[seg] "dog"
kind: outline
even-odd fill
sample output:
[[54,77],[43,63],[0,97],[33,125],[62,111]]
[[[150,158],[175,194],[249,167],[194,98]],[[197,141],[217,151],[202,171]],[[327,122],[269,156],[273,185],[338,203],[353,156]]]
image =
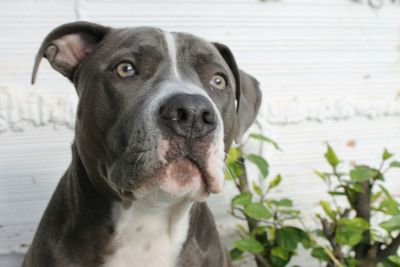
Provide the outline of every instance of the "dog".
[[75,137],[72,146],[72,161],[59,183],[45,211],[23,263],[23,267],[93,266],[112,267],[141,266],[217,267],[232,266],[222,244],[212,215],[205,201],[209,195],[221,192],[224,182],[224,158],[233,141],[238,141],[253,122],[260,107],[261,93],[256,79],[238,68],[230,49],[223,44],[209,42],[188,33],[168,32],[152,27],[123,28],[118,29],[87,22],[75,22],[62,25],[50,32],[44,40],[36,56],[32,77],[33,85],[42,57],[46,58],[52,67],[70,80],[76,89],[79,100],[76,118]]

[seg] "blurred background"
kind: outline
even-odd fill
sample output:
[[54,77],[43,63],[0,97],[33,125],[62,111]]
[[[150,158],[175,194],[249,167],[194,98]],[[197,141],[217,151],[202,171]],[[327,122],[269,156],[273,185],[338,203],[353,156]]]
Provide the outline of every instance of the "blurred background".
[[[400,1],[302,0],[259,1],[255,0],[84,0],[73,1],[59,0],[12,1],[1,0],[0,5],[0,267],[18,266],[31,241],[38,222],[59,179],[69,164],[77,97],[72,85],[58,73],[52,70],[46,60],[42,62],[36,86],[30,86],[30,76],[34,57],[41,42],[48,32],[60,24],[80,20],[86,20],[115,27],[155,26],[171,31],[190,32],[210,40],[224,43],[232,49],[239,66],[257,78],[263,91],[263,101],[257,127],[253,131],[261,131],[281,144],[282,151],[266,149],[263,152],[270,162],[271,173],[281,173],[284,179],[276,195],[291,197],[306,216],[314,210],[326,191],[313,169],[327,169],[322,156],[328,141],[343,159],[359,163],[378,164],[384,146],[400,155]],[[226,210],[235,187],[227,182],[224,193],[213,197],[209,202],[216,217],[218,226],[228,245],[235,223]],[[387,179],[388,187],[399,197],[400,189],[399,171]],[[293,259],[293,264],[312,267],[320,265],[305,254]],[[255,149],[258,145],[254,144],[247,149]]]

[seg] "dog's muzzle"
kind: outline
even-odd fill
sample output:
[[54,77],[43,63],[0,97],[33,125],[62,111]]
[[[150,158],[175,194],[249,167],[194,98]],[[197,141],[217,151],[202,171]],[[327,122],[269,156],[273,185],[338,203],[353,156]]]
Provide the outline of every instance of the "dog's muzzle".
[[222,189],[221,180],[223,177],[223,158],[220,154],[220,145],[223,141],[221,130],[218,126],[219,122],[216,109],[208,98],[202,95],[196,94],[173,94],[161,102],[159,112],[159,123],[163,133],[163,137],[159,144],[158,150],[159,158],[164,164],[164,170],[161,180],[160,188],[168,193],[178,197],[189,195],[198,199],[200,194],[202,199],[210,193],[217,193]]

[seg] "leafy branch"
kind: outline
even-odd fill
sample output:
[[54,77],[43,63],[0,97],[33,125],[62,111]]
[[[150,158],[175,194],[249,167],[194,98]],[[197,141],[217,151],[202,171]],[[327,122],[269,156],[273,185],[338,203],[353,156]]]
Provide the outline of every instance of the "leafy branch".
[[[289,262],[291,258],[296,252],[299,243],[308,248],[310,241],[307,234],[301,229],[290,224],[299,218],[300,212],[293,208],[293,201],[287,198],[279,199],[272,199],[268,197],[269,193],[281,184],[282,178],[279,174],[272,178],[265,187],[256,182],[249,184],[245,163],[247,162],[256,166],[259,172],[261,180],[266,184],[269,174],[269,165],[266,159],[259,155],[243,153],[243,143],[237,147],[231,149],[227,158],[226,163],[227,169],[226,178],[234,183],[239,193],[232,199],[229,213],[236,218],[246,223],[237,225],[241,238],[235,242],[234,249],[231,250],[230,255],[233,260],[240,260],[249,255],[254,256],[256,263],[258,267],[275,267],[286,266]],[[261,134],[251,134],[248,138],[270,144],[276,149],[281,150],[276,142],[269,138]]]
[[[397,201],[384,186],[385,174],[393,168],[400,168],[400,162],[393,160],[394,155],[385,149],[382,154],[382,159],[378,168],[362,165],[355,166],[347,173],[338,172],[341,162],[332,148],[328,144],[325,157],[333,172],[314,171],[327,184],[333,205],[326,201],[321,201],[320,203],[325,215],[316,215],[321,225],[320,236],[328,241],[331,251],[337,260],[343,265],[353,267],[400,266],[400,257],[396,255],[400,245],[400,209]],[[326,262],[328,266],[338,266],[335,262],[326,255],[317,247],[312,251],[312,256]],[[348,204],[346,208],[340,207],[335,199],[339,197],[344,197]],[[375,226],[372,223],[379,213],[386,219]],[[386,232],[384,236],[376,234]]]

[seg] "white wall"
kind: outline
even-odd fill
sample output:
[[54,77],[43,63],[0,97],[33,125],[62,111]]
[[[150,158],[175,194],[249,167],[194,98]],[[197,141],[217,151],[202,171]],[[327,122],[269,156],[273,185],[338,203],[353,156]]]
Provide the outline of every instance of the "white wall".
[[[278,194],[293,198],[302,210],[310,212],[324,195],[324,187],[311,171],[316,168],[327,168],[322,159],[325,141],[329,141],[345,160],[354,160],[359,163],[377,163],[382,147],[388,147],[400,156],[400,5],[387,4],[378,11],[349,0],[287,0],[262,2],[255,0],[144,0],[132,1],[122,0],[50,1],[6,1],[0,1],[0,266],[15,266],[31,240],[38,221],[58,180],[68,165],[70,158],[69,146],[72,140],[76,97],[72,86],[44,62],[39,72],[38,83],[33,87],[29,84],[33,58],[41,41],[49,31],[59,24],[79,20],[88,20],[116,27],[123,26],[154,25],[169,30],[190,32],[229,45],[236,56],[239,66],[260,79],[264,95],[264,100],[260,120],[266,132],[280,143],[284,152],[267,151],[273,173],[280,172],[285,178]],[[233,224],[225,211],[232,188],[228,186],[225,193],[213,198],[211,202],[221,229],[225,232]],[[400,173],[395,173],[388,181],[393,192],[400,197]],[[293,263],[305,266],[318,266],[304,256]],[[355,146],[348,146],[349,140],[355,140]]]

